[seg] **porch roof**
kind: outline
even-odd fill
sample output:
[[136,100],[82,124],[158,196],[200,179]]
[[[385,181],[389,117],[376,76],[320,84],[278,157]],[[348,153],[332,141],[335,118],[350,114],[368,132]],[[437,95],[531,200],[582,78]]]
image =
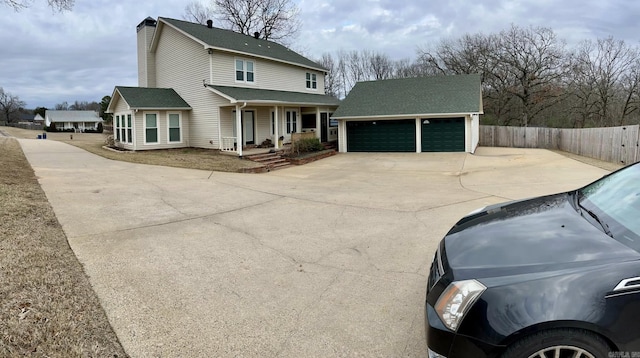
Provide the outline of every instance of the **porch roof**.
[[130,109],[147,109],[154,110],[163,109],[186,110],[192,109],[186,101],[171,88],[156,88],[134,87],[116,86],[110,103],[108,108],[107,113],[113,113],[112,104],[113,104],[117,94],[124,100]]
[[208,88],[215,93],[227,99],[232,103],[236,103],[245,102],[255,104],[272,104],[326,106],[339,106],[340,100],[334,97],[322,94],[305,93],[297,92],[271,90],[248,88],[208,85]]

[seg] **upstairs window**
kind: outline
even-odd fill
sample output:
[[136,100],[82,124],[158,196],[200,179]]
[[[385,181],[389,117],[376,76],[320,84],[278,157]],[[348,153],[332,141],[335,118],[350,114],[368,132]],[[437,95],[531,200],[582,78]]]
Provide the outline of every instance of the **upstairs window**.
[[306,88],[309,89],[317,89],[317,78],[315,73],[311,73],[307,72],[306,75]]
[[254,69],[254,62],[247,60],[236,59],[236,63],[235,67],[236,73],[236,82],[244,82],[253,83],[255,82]]

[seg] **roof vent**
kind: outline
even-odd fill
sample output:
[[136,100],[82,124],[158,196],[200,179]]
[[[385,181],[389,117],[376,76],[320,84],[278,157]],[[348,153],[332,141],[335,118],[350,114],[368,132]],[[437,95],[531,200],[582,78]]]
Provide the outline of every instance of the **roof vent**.
[[260,33],[258,32],[254,32],[254,37],[255,39],[259,39]]
[[206,21],[207,25],[207,27],[211,29],[213,27],[212,24],[213,26],[213,21],[209,19],[209,20]]

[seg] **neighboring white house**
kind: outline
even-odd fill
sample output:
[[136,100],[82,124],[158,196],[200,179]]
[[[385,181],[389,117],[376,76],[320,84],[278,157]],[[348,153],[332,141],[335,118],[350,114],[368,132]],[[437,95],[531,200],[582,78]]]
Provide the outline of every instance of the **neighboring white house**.
[[286,144],[294,132],[314,132],[317,138],[324,142],[337,140],[337,125],[330,121],[331,114],[337,109],[340,100],[324,94],[324,78],[327,70],[320,65],[277,43],[213,27],[211,23],[204,25],[162,17],[157,20],[149,17],[137,25],[138,87],[116,86],[106,112],[114,114],[114,136],[119,146],[133,150],[141,150],[186,147],[214,148],[242,155],[243,147],[259,144],[268,139],[278,148],[280,137]]
[[83,132],[86,130],[97,130],[99,123],[103,122],[98,113],[94,111],[89,111],[47,110],[45,113],[45,118],[44,123],[45,127],[50,127],[54,123],[57,131],[72,130],[78,132]]

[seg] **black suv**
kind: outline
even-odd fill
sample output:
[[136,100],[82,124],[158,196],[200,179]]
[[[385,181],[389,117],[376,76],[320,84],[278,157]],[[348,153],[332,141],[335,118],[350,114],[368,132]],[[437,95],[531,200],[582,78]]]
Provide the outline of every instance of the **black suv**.
[[577,358],[640,357],[640,162],[612,173],[593,183],[575,191],[485,207],[466,215],[450,230],[440,244],[430,269],[426,299],[426,326],[429,358],[487,357],[558,358]]

